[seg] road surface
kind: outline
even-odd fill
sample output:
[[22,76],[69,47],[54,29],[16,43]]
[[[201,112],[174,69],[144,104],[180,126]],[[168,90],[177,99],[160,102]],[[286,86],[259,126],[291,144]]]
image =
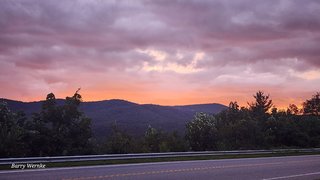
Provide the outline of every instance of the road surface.
[[116,180],[181,180],[200,180],[204,179],[233,180],[283,180],[287,179],[294,180],[310,180],[315,179],[320,180],[320,155],[311,155],[307,156],[296,156],[280,157],[258,158],[231,159],[221,160],[184,161],[176,162],[147,163],[143,164],[111,165],[80,167],[57,168],[16,170],[10,171],[0,171],[0,180],[14,180],[18,179],[29,180],[57,180],[101,180],[105,179]]

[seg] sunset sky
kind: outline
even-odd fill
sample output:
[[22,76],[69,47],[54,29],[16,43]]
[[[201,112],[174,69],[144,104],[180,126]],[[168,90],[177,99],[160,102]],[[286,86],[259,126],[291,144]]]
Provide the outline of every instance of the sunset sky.
[[237,100],[242,106],[253,100],[252,95],[259,90],[269,93],[276,106],[285,107],[292,103],[300,104],[320,89],[320,0],[235,0],[203,1],[199,0],[187,1],[155,1],[81,0],[77,1],[37,0],[0,0],[0,97],[25,101],[33,101],[45,99],[47,93],[54,92],[59,99],[71,95],[80,87],[84,101],[112,99],[123,99],[138,103],[149,103],[165,105],[173,105],[203,103],[218,103],[227,104],[231,101]]

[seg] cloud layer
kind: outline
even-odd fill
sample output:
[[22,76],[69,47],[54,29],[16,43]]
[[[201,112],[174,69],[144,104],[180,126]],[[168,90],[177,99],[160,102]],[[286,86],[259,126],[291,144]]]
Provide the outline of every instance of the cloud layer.
[[258,90],[263,90],[271,94],[276,104],[283,107],[290,103],[298,103],[320,89],[320,2],[316,0],[289,0],[251,1],[247,0],[233,1],[226,0],[212,1],[181,1],[177,0],[159,1],[93,1],[81,0],[75,1],[5,0],[0,2],[0,81],[2,85],[0,92],[2,97],[29,101],[42,99],[51,90],[61,97],[72,94],[78,87],[82,87],[85,100],[97,100],[113,98],[120,98],[142,103],[175,104],[218,102],[226,104],[232,100],[237,100],[244,105],[251,100],[252,94]]

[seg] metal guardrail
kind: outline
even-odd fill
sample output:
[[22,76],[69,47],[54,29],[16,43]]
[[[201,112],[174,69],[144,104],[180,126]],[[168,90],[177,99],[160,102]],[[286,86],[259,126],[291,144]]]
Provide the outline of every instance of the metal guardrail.
[[257,154],[270,154],[274,153],[297,152],[320,152],[320,148],[313,148],[311,149],[286,149],[264,150],[248,150],[226,151],[209,151],[187,152],[179,152],[157,153],[148,153],[126,154],[116,154],[94,155],[68,156],[64,156],[42,157],[36,157],[14,158],[0,158],[0,165],[3,165],[15,163],[40,163],[59,162],[63,162],[86,161],[109,160],[115,160],[138,159],[158,158],[179,157],[183,157],[202,156],[217,155],[215,156],[224,155],[234,155]]

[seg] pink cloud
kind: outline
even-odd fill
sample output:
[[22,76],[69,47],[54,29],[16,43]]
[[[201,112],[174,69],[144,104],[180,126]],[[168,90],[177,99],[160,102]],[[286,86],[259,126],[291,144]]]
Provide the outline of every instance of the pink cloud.
[[[121,98],[144,103],[174,104],[211,102],[215,101],[224,103],[239,98],[242,103],[259,89],[269,91],[281,106],[291,100],[298,102],[308,94],[319,90],[320,77],[318,77],[320,69],[320,40],[320,3],[316,1],[253,1],[243,0],[234,2],[221,0],[211,1],[134,1],[130,2],[120,1],[76,1],[64,2],[35,0],[23,1],[0,1],[0,83],[4,85],[0,92],[2,97],[27,100],[37,100],[50,91],[59,93],[64,96],[81,86],[88,99],[95,100],[106,98]],[[160,61],[154,56],[140,51],[163,52],[166,56]],[[194,61],[194,56],[200,52],[204,54],[200,60]]]

